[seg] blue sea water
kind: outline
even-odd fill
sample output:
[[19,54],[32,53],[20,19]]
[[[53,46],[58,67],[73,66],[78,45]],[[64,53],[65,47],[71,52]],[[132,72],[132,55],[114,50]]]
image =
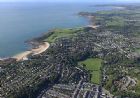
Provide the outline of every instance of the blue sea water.
[[90,23],[89,22],[88,19],[78,16],[78,12],[84,11],[95,12],[95,11],[108,9],[110,8],[104,8],[92,6],[95,4],[81,3],[49,3],[45,2],[47,3],[0,3],[0,57],[7,57],[12,56],[16,54],[26,50],[29,48],[27,44],[25,44],[25,41],[31,39],[35,37],[40,36],[49,30],[57,28],[69,28],[85,26]]

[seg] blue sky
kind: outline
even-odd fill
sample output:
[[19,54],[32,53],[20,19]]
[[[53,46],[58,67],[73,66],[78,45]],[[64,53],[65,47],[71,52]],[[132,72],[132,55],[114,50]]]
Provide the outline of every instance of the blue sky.
[[22,2],[20,1],[24,2],[23,1],[29,2],[28,1],[32,2],[30,1],[35,2],[45,1],[50,2],[63,2],[61,1],[66,2],[140,2],[140,0],[0,0],[0,2]]

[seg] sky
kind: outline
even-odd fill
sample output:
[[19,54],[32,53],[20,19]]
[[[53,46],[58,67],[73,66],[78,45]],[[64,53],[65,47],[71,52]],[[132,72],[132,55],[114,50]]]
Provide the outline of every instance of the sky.
[[140,2],[140,0],[0,0],[0,2],[38,2],[42,1],[49,2],[135,2],[133,3],[137,2]]

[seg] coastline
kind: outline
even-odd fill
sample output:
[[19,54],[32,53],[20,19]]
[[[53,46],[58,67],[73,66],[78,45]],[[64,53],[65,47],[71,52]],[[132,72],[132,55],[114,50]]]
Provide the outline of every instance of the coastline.
[[42,53],[48,49],[50,45],[48,42],[42,42],[44,43],[40,43],[40,45],[35,48],[30,49],[32,50],[26,51],[25,51],[16,55],[10,58],[16,59],[16,61],[28,60],[28,56],[31,55],[37,55]]
[[[43,42],[42,39],[39,39],[43,36],[37,38],[27,41],[26,43],[33,45],[31,46],[33,47],[29,50],[24,51],[20,53],[16,54],[13,56],[5,58],[1,58],[0,56],[0,61],[3,61],[9,59],[15,59],[17,62],[20,61],[28,60],[28,57],[31,56],[38,55],[44,52],[50,47],[50,43],[48,42]],[[97,25],[94,25],[90,24],[84,27],[89,27],[95,29],[96,29],[101,26]],[[93,16],[88,15],[87,17],[91,20],[91,19],[95,17]],[[49,37],[49,32],[48,35]]]
[[[20,53],[14,55],[10,57],[2,58],[0,56],[0,61],[3,61],[9,59],[15,59],[17,62],[20,61],[28,60],[28,57],[31,56],[38,55],[44,52],[48,49],[50,45],[49,42],[42,42],[42,38],[40,41],[40,37],[41,39],[42,37],[43,36],[39,37],[26,41],[26,43],[31,44],[33,46],[30,50],[26,50]],[[89,27],[95,29],[96,29],[100,26],[98,25],[94,25],[90,24],[86,26],[83,27]],[[94,16],[90,15],[86,15],[87,18],[91,20],[90,21],[94,18],[96,18]],[[84,16],[82,15],[81,15],[82,17]],[[48,35],[49,37],[49,32]]]
[[99,25],[89,25],[86,27],[94,28],[92,29],[96,29],[101,26]]

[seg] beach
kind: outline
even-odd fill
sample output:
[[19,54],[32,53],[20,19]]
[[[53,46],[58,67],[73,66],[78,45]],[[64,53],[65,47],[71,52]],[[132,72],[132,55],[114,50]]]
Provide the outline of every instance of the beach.
[[92,27],[90,28],[96,29],[101,26],[97,25],[89,25],[86,27]]
[[34,48],[28,51],[23,52],[12,57],[12,58],[16,59],[16,61],[28,60],[28,56],[31,55],[37,55],[42,53],[48,49],[50,45],[48,42],[44,42],[42,43],[36,48]]

